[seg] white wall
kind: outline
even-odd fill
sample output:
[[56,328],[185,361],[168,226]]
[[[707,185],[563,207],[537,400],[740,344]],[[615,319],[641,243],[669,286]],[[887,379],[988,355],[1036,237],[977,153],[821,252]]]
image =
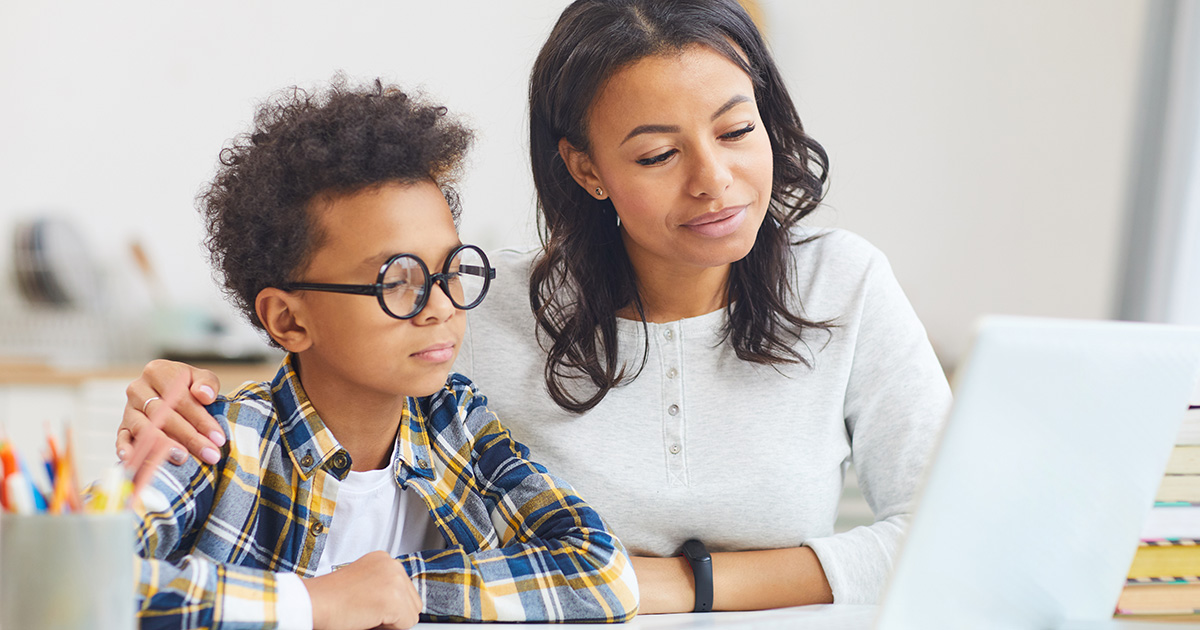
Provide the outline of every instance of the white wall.
[[83,223],[98,254],[106,259],[125,257],[129,238],[145,240],[161,272],[175,280],[171,293],[182,301],[198,290],[217,300],[199,244],[202,228],[192,199],[214,171],[218,153],[226,139],[248,128],[255,102],[275,90],[291,84],[311,85],[329,79],[337,69],[366,80],[378,75],[406,86],[420,86],[480,130],[470,179],[462,184],[465,238],[487,245],[533,243],[533,197],[525,146],[525,85],[532,60],[563,4],[557,0],[512,3],[481,0],[438,3],[376,0],[352,5],[295,1],[168,3],[124,1],[97,3],[8,0],[0,5],[0,126],[0,224],[7,249],[9,220],[49,208]]
[[[885,250],[940,351],[951,361],[962,351],[971,319],[983,312],[1108,317],[1112,305],[1145,0],[958,1],[954,0],[775,2],[762,3],[772,43],[808,128],[831,152],[833,187],[819,221],[857,230]],[[284,85],[318,83],[339,68],[361,78],[380,75],[405,85],[420,85],[481,129],[470,177],[463,185],[464,239],[489,246],[536,243],[524,134],[525,82],[534,56],[564,0],[330,3],[221,1],[189,4],[113,1],[96,4],[7,0],[0,7],[0,254],[7,254],[10,221],[42,209],[55,209],[80,221],[105,265],[127,265],[126,241],[143,239],[178,300],[218,301],[197,243],[202,235],[192,198],[211,174],[221,143],[247,126],[255,100]]]
[[972,320],[983,312],[1094,318],[1110,317],[1115,299],[1143,27],[1147,2],[1126,0],[974,1],[939,0],[823,2],[780,2],[766,4],[772,41],[807,127],[832,155],[832,186],[821,221],[858,231],[885,251],[942,356],[953,361],[965,349]]

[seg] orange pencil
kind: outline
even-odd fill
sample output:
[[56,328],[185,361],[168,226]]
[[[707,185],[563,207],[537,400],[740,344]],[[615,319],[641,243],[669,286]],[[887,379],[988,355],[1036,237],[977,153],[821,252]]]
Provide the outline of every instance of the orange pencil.
[[62,512],[66,502],[68,490],[67,471],[67,464],[66,459],[59,457],[56,463],[54,481],[51,500],[49,506],[49,512],[53,514],[58,514]]
[[80,490],[77,478],[76,467],[73,452],[73,437],[72,428],[69,424],[66,428],[66,441],[64,459],[67,460],[67,491],[66,502],[71,511],[77,513],[82,512],[82,503]]
[[6,440],[0,440],[0,504],[5,510],[10,508],[6,489],[8,476],[16,472],[17,468],[15,457],[10,443]]
[[48,422],[46,425],[46,432],[48,448],[49,452],[50,462],[56,469],[60,454],[54,437]]

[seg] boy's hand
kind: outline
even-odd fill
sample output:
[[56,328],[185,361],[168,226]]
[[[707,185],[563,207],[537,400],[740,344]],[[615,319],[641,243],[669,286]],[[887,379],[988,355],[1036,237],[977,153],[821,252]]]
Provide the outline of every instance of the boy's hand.
[[358,560],[334,572],[319,577],[303,580],[312,601],[314,630],[359,630],[372,628],[403,629],[410,628],[418,622],[422,601],[401,563],[381,550],[364,555]]
[[[130,457],[144,432],[152,439],[163,444],[154,451],[176,465],[183,464],[189,452],[205,463],[214,464],[219,460],[219,448],[225,444],[225,437],[219,426],[203,406],[214,402],[220,384],[214,373],[181,363],[162,360],[155,360],[146,365],[140,378],[129,385],[126,390],[127,402],[118,432],[116,446],[118,458],[124,462]],[[171,385],[183,382],[189,394],[168,404],[166,394]],[[187,444],[186,452],[180,444]]]

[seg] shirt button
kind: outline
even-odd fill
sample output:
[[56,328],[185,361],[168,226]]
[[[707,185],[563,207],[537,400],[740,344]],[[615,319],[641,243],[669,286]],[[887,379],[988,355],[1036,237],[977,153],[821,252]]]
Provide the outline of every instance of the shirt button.
[[335,455],[333,460],[333,464],[335,468],[344,468],[348,465],[347,456],[343,453],[339,453]]
[[669,415],[673,416],[678,414],[679,410],[679,405],[673,404],[668,407],[668,411]]
[[417,467],[420,468],[425,469],[429,468],[429,464],[427,460],[423,459],[418,459],[417,462]]
[[311,534],[315,536],[319,536],[323,534],[324,530],[324,526],[322,522],[316,521],[312,526],[310,530]]
[[679,445],[678,444],[674,444],[670,446],[669,450],[671,454],[675,455],[679,454],[679,453],[681,449]]
[[669,379],[673,379],[677,376],[678,372],[675,368],[669,368],[666,373],[667,378]]
[[309,468],[313,465],[314,459],[311,453],[306,453],[302,458],[300,462],[301,466],[305,468]]
[[664,332],[664,337],[668,340],[674,339],[673,338],[673,330],[668,328]]

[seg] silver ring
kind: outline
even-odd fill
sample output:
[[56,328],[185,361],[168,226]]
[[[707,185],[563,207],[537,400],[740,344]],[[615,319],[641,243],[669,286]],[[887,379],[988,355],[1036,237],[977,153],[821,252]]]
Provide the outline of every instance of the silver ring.
[[157,400],[161,400],[161,397],[155,396],[150,398],[145,401],[142,407],[142,412],[145,416],[147,408],[150,403]]

